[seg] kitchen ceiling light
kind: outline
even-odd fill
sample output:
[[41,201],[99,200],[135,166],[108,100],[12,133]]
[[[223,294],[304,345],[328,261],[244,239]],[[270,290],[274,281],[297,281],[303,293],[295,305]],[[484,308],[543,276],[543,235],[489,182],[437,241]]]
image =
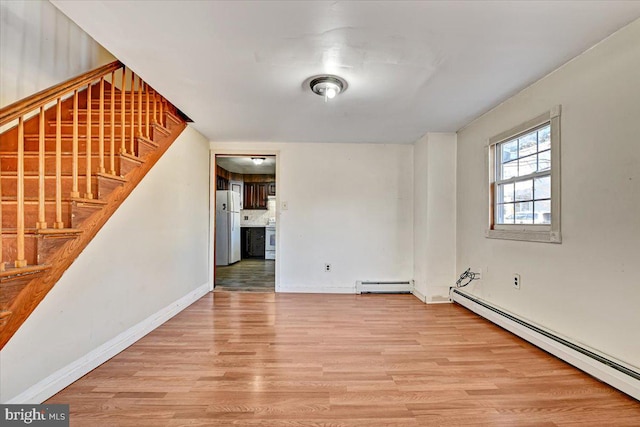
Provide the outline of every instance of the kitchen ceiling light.
[[255,165],[261,165],[265,160],[265,158],[263,157],[251,157],[252,160]]
[[323,75],[312,78],[310,82],[310,89],[316,94],[324,97],[326,103],[328,99],[332,99],[345,90],[347,86],[346,81],[339,77],[328,75]]

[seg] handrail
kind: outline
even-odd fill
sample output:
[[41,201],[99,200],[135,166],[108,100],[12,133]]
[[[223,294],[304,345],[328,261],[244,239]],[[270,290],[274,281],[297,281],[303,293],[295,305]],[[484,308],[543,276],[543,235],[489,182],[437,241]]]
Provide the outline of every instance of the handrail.
[[70,79],[62,83],[50,87],[21,100],[0,109],[0,126],[2,126],[54,100],[99,78],[124,66],[119,60],[115,61]]

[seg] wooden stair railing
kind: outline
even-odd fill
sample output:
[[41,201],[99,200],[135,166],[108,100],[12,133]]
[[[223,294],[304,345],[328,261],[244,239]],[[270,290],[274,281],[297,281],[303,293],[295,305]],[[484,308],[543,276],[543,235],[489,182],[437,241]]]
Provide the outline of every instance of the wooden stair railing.
[[184,129],[186,125],[175,107],[122,63],[115,61],[0,109],[0,128],[7,130],[0,134],[0,227],[2,238],[0,246],[0,350],[4,346],[102,226]]

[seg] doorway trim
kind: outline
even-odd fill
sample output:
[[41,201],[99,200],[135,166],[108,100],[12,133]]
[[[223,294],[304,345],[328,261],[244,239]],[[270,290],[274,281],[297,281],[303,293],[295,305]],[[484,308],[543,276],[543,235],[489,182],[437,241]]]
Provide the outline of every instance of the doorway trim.
[[[210,148],[210,172],[209,185],[210,189],[209,224],[209,254],[208,259],[210,284],[209,289],[212,292],[215,286],[215,223],[216,201],[216,181],[217,173],[216,156],[250,157],[269,156],[275,156],[276,166],[276,254],[281,253],[280,248],[281,248],[280,237],[281,233],[280,216],[281,211],[280,206],[280,150],[261,150],[251,149],[247,150],[235,149],[222,149]],[[281,257],[276,255],[275,265],[274,292],[278,293],[280,278],[280,263]]]

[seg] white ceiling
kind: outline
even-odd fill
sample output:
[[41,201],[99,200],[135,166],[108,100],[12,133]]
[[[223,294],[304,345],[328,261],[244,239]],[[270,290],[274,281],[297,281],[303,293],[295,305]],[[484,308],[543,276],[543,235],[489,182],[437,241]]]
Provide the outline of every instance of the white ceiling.
[[[54,4],[112,53],[129,66],[195,121],[194,126],[211,141],[347,142],[411,143],[427,132],[454,131],[640,16],[640,1],[260,1],[85,1],[51,0]],[[323,73],[337,74],[347,80],[349,88],[327,104],[304,85],[309,77]]]
[[259,165],[254,164],[251,157],[220,156],[216,158],[216,164],[228,171],[241,174],[260,174],[275,175],[275,156],[258,156],[265,159],[263,163]]

